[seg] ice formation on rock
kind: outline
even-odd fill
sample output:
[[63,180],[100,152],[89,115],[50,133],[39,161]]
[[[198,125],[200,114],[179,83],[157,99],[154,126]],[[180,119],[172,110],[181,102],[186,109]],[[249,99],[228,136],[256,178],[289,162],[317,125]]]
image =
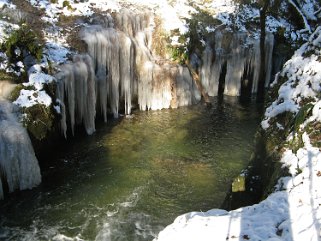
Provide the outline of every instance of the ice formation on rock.
[[18,189],[21,190],[32,188],[41,183],[41,177],[39,165],[33,149],[31,141],[26,130],[18,120],[16,113],[15,106],[9,102],[5,100],[0,96],[0,199],[2,199],[4,195],[4,185],[6,185],[9,192],[12,192]]
[[[107,113],[111,112],[117,118],[120,109],[124,110],[126,114],[131,114],[132,103],[137,103],[140,110],[157,110],[170,107],[175,108],[180,106],[189,105],[201,98],[193,83],[189,70],[185,67],[160,61],[152,53],[152,34],[153,22],[151,16],[145,13],[134,15],[124,10],[115,17],[115,24],[110,16],[103,20],[98,20],[99,25],[94,25],[84,28],[80,34],[81,39],[88,45],[88,55],[79,55],[75,57],[74,61],[63,66],[56,77],[58,84],[57,93],[62,111],[61,127],[65,137],[67,132],[67,118],[70,122],[71,129],[74,133],[74,126],[84,118],[90,120],[88,125],[84,122],[88,135],[95,130],[94,121],[96,113],[94,107],[97,106],[99,112],[107,122]],[[69,116],[66,116],[66,106],[68,106]],[[95,83],[96,88],[92,87]],[[119,107],[120,103],[124,105]]]
[[[107,17],[94,19],[93,24],[82,29],[79,36],[86,43],[88,55],[76,56],[73,62],[65,65],[57,75],[58,85],[58,97],[60,101],[62,112],[62,119],[61,124],[63,133],[66,137],[67,126],[70,126],[73,134],[75,124],[84,122],[88,135],[95,130],[94,122],[96,113],[94,107],[98,108],[97,112],[107,121],[107,113],[111,113],[117,118],[120,109],[124,111],[126,115],[130,114],[133,105],[138,104],[140,110],[157,110],[165,108],[176,108],[180,106],[190,105],[196,101],[200,100],[200,94],[196,87],[188,68],[159,58],[154,54],[152,44],[152,33],[156,26],[150,13],[131,14],[126,10],[121,10],[112,18],[109,14]],[[198,68],[203,87],[210,96],[216,96],[220,85],[224,87],[224,95],[240,96],[242,89],[246,89],[249,94],[256,93],[259,79],[260,63],[260,55],[259,40],[252,39],[245,33],[235,33],[217,30],[215,34],[214,40],[208,42]],[[273,34],[266,34],[266,65],[267,75],[265,81],[266,85],[270,83],[271,64],[273,44]],[[66,116],[66,106],[68,106],[69,116]],[[66,124],[68,119],[71,124]],[[95,82],[96,88],[92,88]]]
[[[260,63],[260,43],[258,39],[251,39],[244,33],[234,33],[223,31],[215,31],[214,46],[207,45],[203,53],[202,60],[203,63],[200,71],[202,83],[203,86],[210,96],[218,96],[219,79],[223,77],[224,83],[224,94],[231,96],[241,96],[241,88],[249,88],[251,89],[250,93],[256,93],[259,79]],[[274,37],[270,32],[266,36],[266,42],[265,47],[266,55],[265,66],[267,75],[265,81],[266,87],[270,83],[272,62],[272,54],[274,42]],[[222,77],[223,67],[226,63],[226,75]]]

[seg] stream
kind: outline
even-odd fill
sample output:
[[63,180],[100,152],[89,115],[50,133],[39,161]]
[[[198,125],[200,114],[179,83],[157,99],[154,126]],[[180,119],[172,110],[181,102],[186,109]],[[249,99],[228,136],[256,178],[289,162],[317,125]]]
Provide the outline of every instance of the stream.
[[240,104],[235,97],[224,97],[224,101],[213,97],[211,107],[199,105],[170,110],[135,112],[130,116],[108,121],[106,125],[99,125],[94,135],[78,138],[72,138],[40,160],[42,173],[42,184],[35,189],[12,194],[0,203],[0,240],[85,240],[138,241],[153,240],[159,231],[174,221],[176,216],[192,211],[206,211],[213,208],[219,208],[223,203],[232,181],[247,165],[254,147],[254,137],[260,118],[261,107],[254,103]]

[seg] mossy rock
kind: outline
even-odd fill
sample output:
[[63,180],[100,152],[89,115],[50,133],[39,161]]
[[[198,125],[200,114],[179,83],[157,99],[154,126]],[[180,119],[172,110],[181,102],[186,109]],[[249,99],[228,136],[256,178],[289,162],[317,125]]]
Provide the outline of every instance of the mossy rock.
[[33,136],[33,137],[38,140],[42,140],[47,137],[48,132],[52,129],[54,121],[54,116],[52,113],[52,109],[42,104],[37,104],[27,108],[23,108],[24,117],[23,122],[24,125],[27,129]]
[[246,190],[246,181],[245,181],[246,179],[244,175],[240,175],[234,179],[232,183],[232,192],[242,192]]

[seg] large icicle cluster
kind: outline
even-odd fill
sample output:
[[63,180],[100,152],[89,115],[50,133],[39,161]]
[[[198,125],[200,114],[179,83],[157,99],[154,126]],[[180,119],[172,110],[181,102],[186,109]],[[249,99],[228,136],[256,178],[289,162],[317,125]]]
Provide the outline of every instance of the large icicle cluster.
[[74,127],[75,123],[83,123],[88,134],[92,134],[95,130],[96,100],[95,79],[93,65],[91,58],[87,55],[79,56],[74,56],[74,60],[73,64],[68,64],[64,65],[59,73],[56,77],[58,81],[57,88],[57,96],[60,101],[62,119],[61,120],[61,128],[65,137],[67,136],[66,109],[66,105],[63,101],[67,98],[68,104],[68,110],[72,133],[74,133]]
[[[201,78],[203,86],[210,96],[217,96],[220,78],[224,81],[224,94],[232,96],[240,96],[242,87],[248,89],[250,93],[255,93],[257,90],[259,78],[260,64],[260,44],[259,39],[251,39],[244,33],[233,33],[225,31],[215,31],[214,46],[207,45],[203,53],[202,58],[203,62],[201,70]],[[271,68],[272,54],[274,42],[274,38],[272,34],[268,33],[266,36],[265,52],[266,52],[265,66],[267,75],[265,80],[266,86],[269,84],[271,76]],[[226,73],[223,74],[223,66],[226,66]]]
[[21,190],[32,188],[41,183],[41,177],[40,170],[30,139],[26,130],[18,120],[14,109],[14,105],[4,100],[2,100],[0,95],[0,199],[2,199],[4,194],[3,189],[3,185],[7,185],[9,193],[18,189]]
[[[57,91],[61,106],[62,114],[62,129],[65,136],[67,128],[66,106],[68,102],[70,124],[72,132],[76,121],[84,122],[88,135],[95,130],[94,123],[96,102],[105,121],[107,121],[107,112],[111,112],[117,118],[120,108],[125,110],[125,114],[131,114],[132,104],[136,102],[141,110],[156,110],[170,107],[175,108],[179,106],[189,105],[200,99],[200,95],[193,83],[191,76],[187,67],[171,64],[157,60],[152,53],[152,36],[153,22],[151,16],[146,13],[138,15],[129,14],[125,9],[116,16],[115,23],[110,16],[96,24],[83,29],[80,34],[81,39],[87,44],[89,56],[77,56],[73,63],[66,64],[57,75],[58,87]],[[89,120],[90,125],[86,125],[85,119]],[[124,103],[124,107],[119,107],[119,103]]]
[[[187,68],[161,60],[153,54],[152,41],[152,35],[155,25],[153,18],[150,13],[134,14],[122,9],[113,18],[109,15],[104,18],[98,18],[94,20],[94,24],[82,29],[79,37],[86,43],[88,50],[88,55],[75,57],[79,59],[63,66],[57,78],[59,83],[58,98],[61,102],[62,116],[62,130],[66,137],[67,124],[66,120],[69,119],[72,133],[77,119],[78,123],[84,122],[88,135],[95,130],[94,121],[96,112],[88,106],[97,106],[98,111],[107,122],[107,113],[112,113],[117,118],[120,109],[124,110],[126,114],[131,114],[132,104],[138,104],[140,110],[152,110],[189,105],[200,99],[200,95]],[[200,73],[202,84],[206,92],[211,96],[218,95],[219,84],[224,86],[224,94],[232,96],[240,96],[243,89],[250,93],[256,93],[258,84],[260,67],[260,53],[259,40],[250,38],[244,33],[234,33],[227,31],[216,31],[214,40],[206,46],[202,58]],[[266,34],[266,86],[270,81],[272,54],[274,39],[272,34]],[[69,118],[66,117],[66,102],[69,110]],[[83,84],[88,79],[90,80],[90,84]]]

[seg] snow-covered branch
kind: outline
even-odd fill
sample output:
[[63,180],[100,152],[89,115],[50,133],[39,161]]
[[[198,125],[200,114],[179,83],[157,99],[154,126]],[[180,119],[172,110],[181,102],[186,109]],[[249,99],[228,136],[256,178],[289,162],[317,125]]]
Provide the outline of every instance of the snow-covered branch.
[[304,22],[305,28],[309,33],[312,33],[311,28],[306,17],[302,11],[301,10],[299,6],[297,6],[293,0],[288,0],[289,3],[295,8],[302,18]]
[[321,13],[321,8],[318,9],[318,10],[314,12],[315,17],[316,16],[320,13]]

